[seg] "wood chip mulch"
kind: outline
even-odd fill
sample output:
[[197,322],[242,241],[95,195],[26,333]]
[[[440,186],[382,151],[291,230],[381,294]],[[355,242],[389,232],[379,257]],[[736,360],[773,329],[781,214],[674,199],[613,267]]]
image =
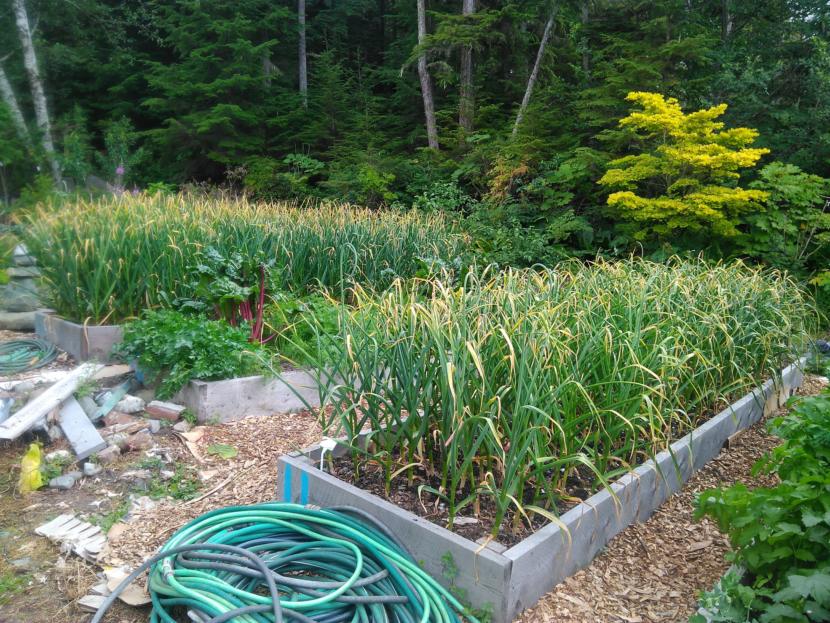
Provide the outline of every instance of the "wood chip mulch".
[[[778,440],[766,432],[765,423],[761,422],[740,434],[731,445],[693,477],[681,491],[663,504],[647,522],[631,526],[611,541],[603,552],[592,563],[547,594],[535,607],[524,612],[515,623],[645,623],[686,621],[694,613],[699,592],[710,589],[729,567],[724,557],[729,550],[728,540],[710,520],[693,521],[694,495],[706,489],[742,482],[752,487],[775,485],[775,476],[751,477],[750,470],[757,460],[778,444]],[[809,376],[798,393],[806,395],[817,394],[827,382]]]
[[[136,566],[155,553],[173,533],[187,522],[209,511],[226,506],[252,504],[276,500],[277,458],[285,453],[304,448],[320,440],[321,430],[313,414],[306,411],[301,413],[251,417],[222,425],[201,427],[205,434],[194,443],[199,459],[186,450],[183,455],[189,455],[188,462],[209,478],[205,481],[198,497],[188,502],[174,501],[162,501],[155,507],[142,511],[131,518],[124,531],[115,538],[110,539],[107,563],[116,565],[125,564]],[[229,461],[210,455],[206,450],[213,444],[225,444],[238,449],[238,455]]]

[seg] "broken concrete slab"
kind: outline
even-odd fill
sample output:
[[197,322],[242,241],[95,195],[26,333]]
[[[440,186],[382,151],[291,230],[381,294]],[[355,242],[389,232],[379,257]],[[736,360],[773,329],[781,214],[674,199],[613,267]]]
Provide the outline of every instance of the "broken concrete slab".
[[92,423],[78,401],[71,396],[64,401],[60,409],[58,424],[72,447],[78,459],[82,460],[97,452],[106,448],[107,444],[99,432]]
[[35,533],[60,544],[64,548],[87,560],[95,562],[106,543],[106,538],[99,527],[78,519],[74,514],[63,514],[35,529]]

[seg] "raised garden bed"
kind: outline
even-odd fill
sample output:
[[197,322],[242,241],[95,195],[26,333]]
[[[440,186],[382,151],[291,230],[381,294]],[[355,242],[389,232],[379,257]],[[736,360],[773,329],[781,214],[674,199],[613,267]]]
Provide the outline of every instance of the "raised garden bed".
[[281,372],[280,378],[261,376],[254,376],[214,381],[192,380],[173,397],[173,401],[186,406],[194,414],[200,422],[223,422],[235,420],[250,415],[268,415],[298,411],[311,406],[320,406],[318,384],[314,377],[302,369]]
[[[372,514],[402,540],[425,569],[444,584],[461,590],[473,607],[492,610],[493,623],[507,623],[559,583],[588,564],[611,539],[630,524],[647,519],[661,503],[682,487],[692,474],[717,455],[729,437],[755,423],[785,402],[802,382],[804,359],[782,370],[780,381],[768,381],[719,413],[654,457],[613,483],[610,489],[600,491],[561,516],[561,525],[550,523],[509,549],[494,541],[473,542],[319,469],[322,447],[316,446],[281,457],[278,462],[278,490],[285,501],[324,506],[354,506]],[[344,445],[334,449],[335,457],[348,452]]]
[[57,315],[52,310],[38,310],[35,314],[35,330],[38,336],[52,343],[62,350],[68,353],[78,362],[94,360],[104,363],[109,363],[113,361],[112,350],[115,345],[122,341],[122,328],[118,325],[89,325],[79,324],[65,319]]

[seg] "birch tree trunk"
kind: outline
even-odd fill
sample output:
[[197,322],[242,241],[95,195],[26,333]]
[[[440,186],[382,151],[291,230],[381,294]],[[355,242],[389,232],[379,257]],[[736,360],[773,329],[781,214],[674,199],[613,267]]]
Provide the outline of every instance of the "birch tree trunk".
[[28,146],[31,147],[31,138],[14,91],[8,79],[2,66],[0,66],[0,96],[9,109],[17,132],[22,141]]
[[[582,67],[587,77],[590,72],[590,51],[587,42],[587,35],[582,53]],[[583,27],[587,28],[590,20],[590,8],[588,0],[583,0],[581,7],[581,11],[580,20]]]
[[[424,107],[428,144],[430,148],[437,150],[439,149],[434,107],[434,101],[431,82],[427,64],[426,52],[422,52],[418,59],[418,70]],[[417,0],[418,41],[419,45],[422,44],[426,36],[426,17],[425,0]]]
[[[471,132],[473,127],[474,113],[473,61],[473,50],[471,45],[462,47],[461,54],[460,79],[459,112],[459,125],[465,133]],[[462,9],[462,15],[467,16],[474,14],[476,10],[476,0],[463,0]]]
[[60,168],[56,157],[43,83],[40,76],[27,13],[24,0],[13,0],[14,13],[23,51],[24,65],[29,78],[36,120],[41,136],[42,145],[55,182],[59,184],[61,180]]
[[302,99],[303,107],[307,109],[308,99],[307,51],[306,46],[306,11],[305,0],[298,0],[298,15],[299,37],[298,54],[299,92]]
[[512,132],[512,137],[515,137],[522,122],[525,113],[528,106],[537,80],[540,67],[551,32],[558,7],[554,7],[545,26],[544,32],[538,48],[536,59],[533,68],[529,77],[525,93],[516,118]]

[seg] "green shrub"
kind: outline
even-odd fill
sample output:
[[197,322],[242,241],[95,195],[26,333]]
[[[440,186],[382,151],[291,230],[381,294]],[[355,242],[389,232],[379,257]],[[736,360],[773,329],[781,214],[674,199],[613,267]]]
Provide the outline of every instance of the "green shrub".
[[[327,337],[337,333],[341,304],[321,294],[316,294],[300,297],[287,292],[278,292],[270,297],[270,302],[265,310],[265,333],[275,335],[273,346],[283,360],[292,365],[302,365],[314,360],[325,359],[326,355],[317,351],[321,344],[325,344]],[[318,334],[324,336],[324,340],[318,340]]]
[[201,316],[188,316],[176,310],[146,311],[140,319],[127,323],[124,327],[124,339],[117,352],[128,361],[135,360],[140,369],[152,380],[161,380],[158,395],[163,398],[171,396],[192,379],[216,380],[256,374],[262,371],[260,358],[263,354],[260,346],[247,342],[251,331],[246,327],[233,327],[221,320],[209,320]]

